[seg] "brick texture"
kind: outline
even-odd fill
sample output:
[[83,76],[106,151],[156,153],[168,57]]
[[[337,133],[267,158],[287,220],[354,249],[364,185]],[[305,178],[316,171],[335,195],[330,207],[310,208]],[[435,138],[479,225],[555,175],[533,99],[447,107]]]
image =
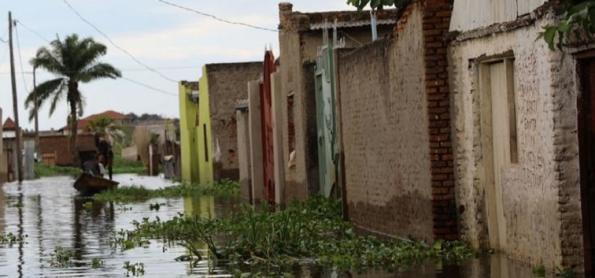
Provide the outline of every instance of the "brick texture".
[[436,239],[454,240],[458,238],[457,211],[456,207],[454,181],[453,154],[451,135],[450,98],[448,79],[448,67],[446,34],[448,34],[452,7],[444,1],[432,0],[425,3],[423,10],[423,27],[425,75],[425,89],[427,96],[430,142],[432,189],[433,234]]

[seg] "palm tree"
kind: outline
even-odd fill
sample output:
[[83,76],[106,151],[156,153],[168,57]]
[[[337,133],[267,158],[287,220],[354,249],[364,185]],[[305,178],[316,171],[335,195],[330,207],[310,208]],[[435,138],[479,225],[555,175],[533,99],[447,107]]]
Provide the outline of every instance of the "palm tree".
[[38,85],[28,96],[25,103],[26,107],[31,107],[37,98],[37,110],[42,104],[50,102],[49,112],[51,117],[59,102],[65,98],[69,108],[69,116],[67,122],[70,129],[70,148],[74,161],[78,161],[78,156],[76,152],[76,138],[78,127],[78,117],[83,115],[84,97],[79,89],[79,83],[88,83],[95,80],[106,78],[114,79],[122,76],[121,72],[110,64],[101,62],[98,60],[108,52],[106,46],[95,41],[91,38],[80,39],[78,35],[72,34],[62,41],[58,38],[50,43],[50,48],[41,47],[31,62],[34,68],[42,68],[57,77]]

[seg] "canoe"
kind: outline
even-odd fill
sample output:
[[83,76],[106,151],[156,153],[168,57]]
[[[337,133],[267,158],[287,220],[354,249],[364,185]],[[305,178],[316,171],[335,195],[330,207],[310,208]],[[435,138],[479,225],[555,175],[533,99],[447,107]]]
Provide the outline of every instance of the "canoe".
[[119,183],[117,182],[83,173],[77,179],[74,184],[74,188],[80,192],[84,196],[90,196],[107,190],[116,189]]

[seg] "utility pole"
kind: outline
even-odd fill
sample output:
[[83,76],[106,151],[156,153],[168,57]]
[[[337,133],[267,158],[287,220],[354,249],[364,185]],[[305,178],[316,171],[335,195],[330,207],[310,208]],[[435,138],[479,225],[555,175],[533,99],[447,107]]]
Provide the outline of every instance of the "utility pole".
[[36,83],[36,66],[34,66],[33,69],[33,84],[34,106],[34,117],[35,139],[35,150],[37,157],[38,161],[41,158],[40,149],[39,125],[38,110],[37,88]]
[[13,23],[12,16],[11,12],[8,13],[9,25],[9,40],[10,58],[11,78],[12,92],[13,102],[13,106],[16,130],[16,144],[17,166],[17,173],[19,185],[23,180],[23,174],[22,151],[21,132],[19,123],[18,108],[18,103],[15,72],[13,44]]

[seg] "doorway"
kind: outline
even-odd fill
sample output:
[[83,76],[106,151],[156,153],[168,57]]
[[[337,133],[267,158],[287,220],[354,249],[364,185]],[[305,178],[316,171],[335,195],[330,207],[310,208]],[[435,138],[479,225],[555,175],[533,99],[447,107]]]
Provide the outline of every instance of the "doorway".
[[595,111],[595,58],[584,60],[579,63],[582,88],[582,92],[579,96],[578,101],[579,148],[580,164],[581,196],[581,202],[583,225],[584,242],[585,264],[585,269],[586,273],[592,273],[594,255],[593,242],[595,238],[595,229],[592,228],[595,218],[595,147],[593,143],[595,142],[595,118],[593,114]]
[[504,209],[503,195],[507,189],[503,179],[503,171],[514,163],[518,163],[516,111],[516,99],[514,89],[514,58],[499,58],[480,63],[480,67],[481,117],[482,143],[484,174],[482,178],[485,192],[485,202],[489,244],[489,248],[497,250],[505,250],[507,243],[507,227]]

